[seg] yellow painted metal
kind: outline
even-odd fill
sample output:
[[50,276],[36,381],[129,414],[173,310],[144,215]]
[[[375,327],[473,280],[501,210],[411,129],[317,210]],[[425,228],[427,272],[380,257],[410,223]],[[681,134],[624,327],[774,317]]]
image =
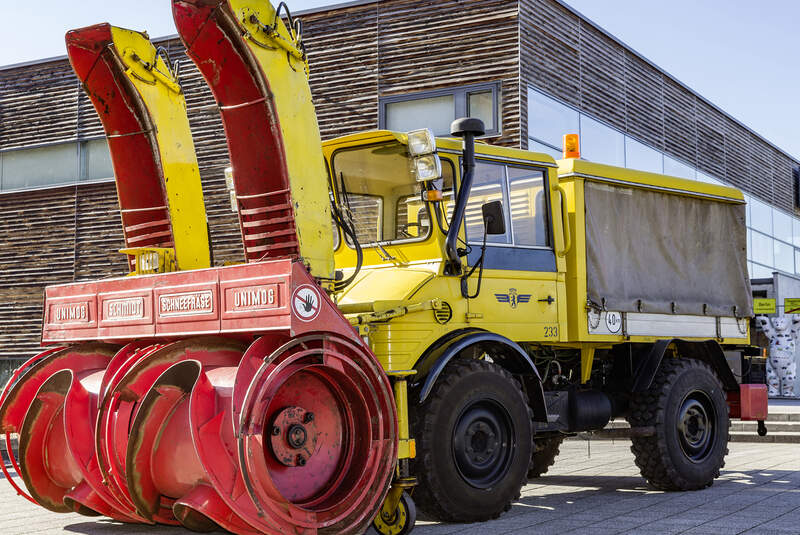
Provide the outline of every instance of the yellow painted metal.
[[398,453],[398,458],[402,459],[407,458],[416,458],[415,440],[410,437],[407,384],[405,377],[396,377],[394,380],[394,391],[398,417],[398,436],[399,440]]
[[157,139],[158,151],[157,157],[164,177],[163,186],[167,202],[174,240],[176,269],[186,270],[210,267],[210,252],[205,208],[198,164],[188,120],[183,92],[171,68],[143,33],[112,27],[112,36],[117,53],[125,67],[125,74],[137,91],[152,123],[151,127]]
[[595,346],[585,346],[581,348],[581,383],[585,384],[590,380],[595,354]]
[[174,249],[170,248],[141,247],[142,248],[128,248],[120,250],[119,252],[134,257],[134,270],[130,275],[136,276],[140,275],[173,272],[178,270]]
[[721,201],[744,203],[744,198],[742,192],[734,188],[665,175],[601,164],[575,159],[558,160],[559,170],[559,175],[562,180],[569,177],[586,178],[596,181],[615,183],[637,188],[654,189],[682,195],[702,197],[711,197]]
[[328,192],[322,185],[328,181],[324,163],[321,138],[308,82],[308,65],[297,36],[293,30],[287,28],[271,3],[263,0],[230,0],[230,5],[240,26],[246,30],[246,42],[252,57],[258,64],[271,94],[280,124],[283,139],[301,256],[314,276],[324,278],[332,278],[334,274],[333,231]]

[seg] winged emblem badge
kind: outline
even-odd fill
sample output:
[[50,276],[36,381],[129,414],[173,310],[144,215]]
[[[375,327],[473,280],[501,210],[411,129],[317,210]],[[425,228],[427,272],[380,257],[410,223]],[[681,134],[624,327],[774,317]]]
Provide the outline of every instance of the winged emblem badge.
[[514,288],[510,288],[508,293],[495,293],[495,297],[499,303],[509,303],[512,309],[517,308],[518,304],[528,303],[533,295],[529,294],[521,294]]

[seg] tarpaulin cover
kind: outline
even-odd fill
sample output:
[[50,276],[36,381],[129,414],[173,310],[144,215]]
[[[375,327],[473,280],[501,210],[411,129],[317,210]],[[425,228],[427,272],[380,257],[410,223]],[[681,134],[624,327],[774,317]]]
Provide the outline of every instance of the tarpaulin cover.
[[722,316],[752,316],[752,297],[746,261],[745,205],[648,190],[608,185],[587,180],[585,190],[587,275],[588,297],[592,303],[613,311]]

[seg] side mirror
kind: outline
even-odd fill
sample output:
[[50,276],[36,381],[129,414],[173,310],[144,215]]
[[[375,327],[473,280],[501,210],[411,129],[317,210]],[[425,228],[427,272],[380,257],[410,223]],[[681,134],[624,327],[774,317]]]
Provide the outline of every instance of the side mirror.
[[505,227],[502,202],[498,200],[489,202],[482,205],[482,212],[486,235],[503,235],[506,231]]

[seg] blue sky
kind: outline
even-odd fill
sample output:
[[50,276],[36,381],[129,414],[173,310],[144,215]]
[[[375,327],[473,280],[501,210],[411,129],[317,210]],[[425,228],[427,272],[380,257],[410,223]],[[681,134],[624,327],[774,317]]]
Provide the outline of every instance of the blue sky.
[[[800,158],[800,105],[796,96],[800,81],[800,71],[796,58],[800,3],[795,0],[772,0],[766,3],[743,0],[566,0],[570,5],[733,116],[794,156]],[[125,2],[117,0],[46,0],[39,2],[4,0],[0,12],[0,66],[64,54],[63,35],[69,29],[104,21],[135,29],[145,29],[154,37],[175,33],[168,0],[140,0]],[[288,0],[288,5],[295,11],[335,3],[330,0]]]

